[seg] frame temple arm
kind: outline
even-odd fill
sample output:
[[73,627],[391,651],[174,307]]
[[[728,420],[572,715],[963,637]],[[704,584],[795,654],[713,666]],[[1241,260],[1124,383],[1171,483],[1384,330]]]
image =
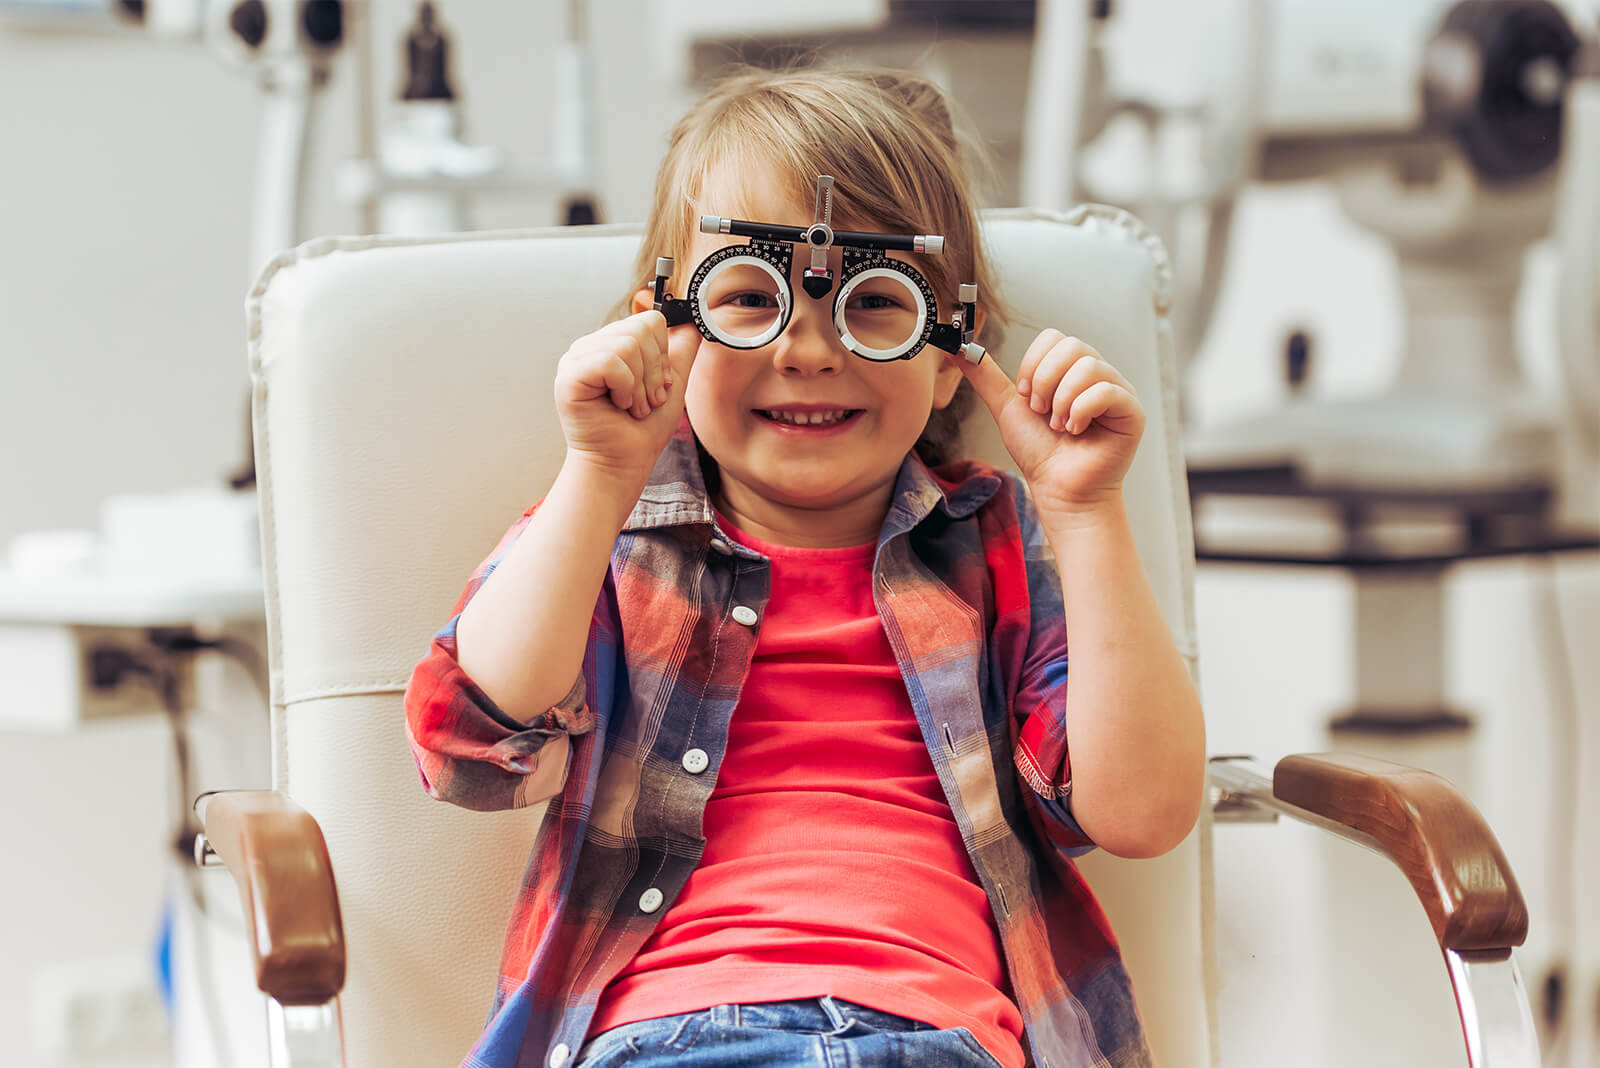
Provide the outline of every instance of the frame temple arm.
[[237,886],[250,936],[258,987],[285,1006],[319,1005],[336,998],[345,980],[346,959],[342,921],[331,863],[320,827],[308,812],[280,792],[240,790],[201,795],[194,807],[204,832],[196,848],[197,859],[204,863],[211,852],[227,867]]

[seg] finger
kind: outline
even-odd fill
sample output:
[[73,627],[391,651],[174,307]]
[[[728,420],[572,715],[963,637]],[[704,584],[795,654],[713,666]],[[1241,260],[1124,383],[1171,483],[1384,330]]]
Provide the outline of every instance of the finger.
[[633,376],[631,387],[620,401],[614,396],[617,406],[628,411],[636,418],[642,419],[649,414],[650,406],[645,389],[645,370],[648,345],[632,330],[623,332],[611,342],[614,352],[629,368]]
[[1029,406],[1037,413],[1048,414],[1059,391],[1062,381],[1073,366],[1085,357],[1093,355],[1093,350],[1076,338],[1063,337],[1041,357],[1034,371]]
[[1138,433],[1143,427],[1143,411],[1134,395],[1119,384],[1109,381],[1100,381],[1085,389],[1073,403],[1066,427],[1067,433],[1081,434],[1097,421],[1108,428],[1121,433]]
[[1060,331],[1053,328],[1046,328],[1037,335],[1025,353],[1018,367],[1016,388],[1019,394],[1027,398],[1033,390],[1034,376],[1038,364],[1044,355],[1066,337]]
[[670,378],[667,362],[668,337],[664,319],[657,313],[652,312],[651,318],[644,323],[644,391],[651,407],[657,407],[665,403],[667,396],[666,384]]
[[594,372],[595,380],[603,385],[615,407],[627,411],[633,410],[635,389],[639,374],[620,351],[614,350],[599,357],[596,361]]
[[978,364],[973,364],[961,355],[947,354],[947,358],[956,364],[995,418],[999,419],[1004,408],[1018,393],[1009,378],[990,353],[986,353]]
[[618,341],[622,347],[621,354],[634,372],[634,380],[629,411],[636,419],[642,419],[649,415],[651,406],[646,387],[646,368],[648,363],[650,344],[633,332]]
[[[652,392],[652,368],[660,366],[659,343],[655,337],[648,321],[642,317],[629,323],[616,341],[636,374],[630,411],[635,418],[643,419],[649,415],[654,403]],[[659,370],[655,376],[659,385]]]
[[703,340],[696,326],[690,322],[667,328],[667,383],[669,390],[675,385],[686,383],[691,368]]
[[611,392],[606,380],[606,364],[612,353],[608,342],[597,339],[597,335],[589,335],[576,340],[560,361],[556,377],[556,390],[558,397],[566,395],[575,401],[587,401],[606,396]]
[[649,346],[635,335],[621,341],[623,347],[621,354],[634,373],[634,380],[630,403],[628,407],[631,415],[638,419],[644,419],[652,409],[646,390],[646,370]]
[[640,338],[647,338],[659,353],[662,361],[663,384],[669,386],[686,372],[700,341],[698,329],[690,322],[669,327],[663,314],[651,308],[620,322],[633,324],[636,320]]
[[654,335],[655,324],[664,322],[659,312],[648,309],[602,326],[595,335],[613,338],[632,351],[624,357],[635,366],[637,377],[632,396],[627,404],[619,404],[640,419],[647,416],[652,406],[650,365],[659,360],[652,355],[661,345]]
[[648,329],[653,320],[665,321],[661,313],[652,309],[646,309],[620,319],[614,320],[604,325],[597,333],[622,333],[637,334],[643,330]]
[[1111,365],[1097,356],[1085,353],[1073,361],[1054,393],[1050,409],[1050,421],[1052,428],[1059,432],[1066,428],[1072,404],[1079,395],[1097,382],[1106,381],[1126,387],[1126,383]]

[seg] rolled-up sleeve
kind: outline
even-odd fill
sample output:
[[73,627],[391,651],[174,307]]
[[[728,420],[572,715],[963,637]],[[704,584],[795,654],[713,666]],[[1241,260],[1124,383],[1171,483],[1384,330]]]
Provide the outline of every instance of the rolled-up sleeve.
[[1066,726],[1066,704],[1068,681],[1068,646],[1060,580],[1054,556],[1022,480],[1007,472],[1016,504],[1029,607],[1029,621],[1026,647],[1013,698],[1013,713],[1020,722],[1013,760],[1022,781],[1029,789],[1039,828],[1049,846],[1068,858],[1088,853],[1095,845],[1074,818],[1071,808],[1072,777]]
[[425,789],[430,796],[471,809],[490,810],[519,807],[544,801],[562,790],[570,755],[570,736],[588,734],[595,726],[581,674],[563,699],[530,722],[520,722],[501,709],[462,669],[457,657],[456,628],[460,615],[526,526],[535,509],[531,509],[516,522],[474,572],[445,626],[434,636],[426,654],[413,669],[405,695],[407,734]]

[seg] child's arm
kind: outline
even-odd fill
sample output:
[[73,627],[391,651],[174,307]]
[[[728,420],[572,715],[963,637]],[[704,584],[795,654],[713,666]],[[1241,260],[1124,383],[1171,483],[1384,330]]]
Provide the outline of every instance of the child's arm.
[[1085,833],[1101,847],[1123,857],[1157,857],[1180,843],[1195,823],[1203,791],[1205,736],[1199,699],[1140,563],[1120,492],[1096,508],[1075,514],[1038,512],[1040,524],[1057,561],[1071,658],[1066,700],[1067,745],[1072,767],[1071,811]]
[[577,340],[561,360],[553,388],[567,446],[566,460],[553,486],[519,538],[463,611],[457,626],[458,659],[464,671],[510,716],[525,723],[544,713],[569,692],[581,669],[591,611],[604,581],[613,544],[683,413],[684,387],[699,337],[691,326],[670,334],[661,313],[646,310]]
[[425,790],[437,799],[475,810],[496,810],[537,804],[559,793],[565,785],[571,754],[571,737],[590,732],[595,724],[586,701],[588,686],[575,684],[566,697],[533,720],[517,720],[500,708],[462,668],[457,659],[457,627],[462,612],[527,527],[536,509],[530,509],[506,533],[487,558],[475,569],[445,626],[434,636],[426,655],[414,666],[405,694],[406,731]]
[[[605,626],[600,592],[605,580],[606,559],[616,528],[603,538],[604,526],[592,530],[594,517],[605,510],[578,507],[575,522],[568,501],[580,501],[587,482],[576,469],[564,469],[546,499],[519,519],[471,577],[450,621],[434,638],[425,657],[414,667],[405,697],[408,736],[425,789],[433,797],[471,809],[496,810],[540,803],[563,790],[570,762],[572,737],[592,731],[595,718],[588,704],[589,680],[580,672],[585,639],[592,625]],[[579,667],[535,660],[541,653],[575,637]],[[504,659],[515,658],[523,628],[536,628],[546,641],[532,645],[527,664],[506,666]],[[581,559],[565,575],[547,566],[553,554],[593,557],[592,545],[601,546],[600,560]],[[473,638],[468,619],[477,620],[478,638]],[[593,533],[590,545],[576,540]],[[592,588],[586,580],[598,569]]]
[[681,335],[670,338],[663,317],[653,311],[614,323],[576,342],[562,360],[555,381],[556,402],[568,446],[566,460],[544,501],[524,515],[471,577],[451,619],[413,671],[405,699],[408,734],[426,790],[435,797],[475,809],[496,809],[538,803],[563,788],[574,736],[592,731],[596,717],[588,706],[583,665],[592,623],[598,620],[612,547],[656,460],[681,418],[683,387],[696,343]]
[[1056,561],[1071,660],[1064,721],[1048,728],[1070,769],[1070,812],[1078,827],[1097,845],[1121,856],[1157,856],[1179,843],[1195,823],[1203,791],[1205,733],[1199,699],[1139,562],[1120,487],[1143,431],[1144,413],[1127,382],[1084,343],[1048,329],[1038,337],[1023,358],[1015,387],[991,358],[975,366],[957,361],[996,419],[1004,442],[1033,494],[1025,539],[1042,537]]
[[629,491],[585,465],[567,462],[522,532],[460,614],[456,627],[457,659],[464,672],[508,715],[524,724],[545,713],[568,693],[581,669],[592,611],[605,579],[613,544],[639,494],[638,486]]

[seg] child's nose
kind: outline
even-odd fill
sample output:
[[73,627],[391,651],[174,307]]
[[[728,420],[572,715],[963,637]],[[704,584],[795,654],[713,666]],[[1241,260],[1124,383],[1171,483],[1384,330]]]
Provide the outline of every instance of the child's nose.
[[841,342],[832,320],[832,301],[827,298],[815,300],[797,291],[797,303],[788,326],[774,342],[773,361],[780,371],[809,374],[830,374],[839,372],[850,355]]

